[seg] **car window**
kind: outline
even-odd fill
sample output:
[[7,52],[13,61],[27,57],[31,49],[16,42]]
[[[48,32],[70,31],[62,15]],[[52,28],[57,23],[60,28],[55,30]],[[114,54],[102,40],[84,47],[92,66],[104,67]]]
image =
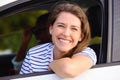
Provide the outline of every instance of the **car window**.
[[[1,11],[0,16],[1,16],[0,19],[0,66],[0,76],[6,76],[10,75],[9,72],[11,68],[13,68],[11,61],[12,60],[14,56],[11,56],[11,54],[17,54],[18,50],[20,46],[22,37],[23,31],[25,27],[29,26],[33,27],[35,25],[36,19],[39,16],[47,12],[49,12],[51,5],[53,5],[56,0],[49,0],[43,1],[41,4],[41,0],[40,1],[38,0],[33,1],[31,0],[31,2],[25,3],[20,5],[16,5],[15,7],[9,9],[7,5],[8,10],[7,8],[5,11]],[[91,40],[90,47],[92,47],[95,51],[97,54],[98,62],[99,64],[100,46],[101,42],[102,35],[101,37],[102,32],[101,27],[102,29],[102,23],[101,19],[102,13],[100,5],[99,6],[96,2],[96,0],[72,0],[70,1],[75,1],[80,5],[87,15],[88,17],[89,23],[90,21],[92,39]],[[32,38],[29,45],[28,49],[36,45],[37,42],[34,35],[32,35]],[[10,54],[10,56],[6,56],[6,55],[5,54]],[[3,7],[2,9],[4,9]],[[4,70],[5,69],[7,70]]]

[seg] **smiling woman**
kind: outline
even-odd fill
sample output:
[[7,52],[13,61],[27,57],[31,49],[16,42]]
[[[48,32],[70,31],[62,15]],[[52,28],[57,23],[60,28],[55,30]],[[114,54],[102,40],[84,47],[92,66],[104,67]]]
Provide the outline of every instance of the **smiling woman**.
[[[120,0],[65,0],[67,1],[71,1],[77,3],[87,14],[89,22],[90,22],[91,34],[92,39],[91,40],[92,43],[88,44],[89,40],[89,35],[86,40],[88,40],[85,44],[81,44],[84,40],[85,36],[85,32],[87,28],[84,29],[84,16],[79,16],[81,17],[76,16],[75,11],[69,13],[68,14],[69,10],[59,13],[59,12],[55,14],[52,13],[53,17],[51,19],[50,17],[51,24],[49,25],[50,29],[49,30],[51,34],[51,36],[54,42],[36,46],[28,51],[28,53],[24,62],[25,66],[23,64],[23,71],[21,68],[21,74],[25,74],[27,75],[17,75],[8,77],[9,76],[7,75],[11,75],[10,72],[13,67],[11,61],[15,55],[16,54],[8,54],[0,55],[0,77],[5,76],[7,76],[7,77],[3,78],[0,78],[0,80],[8,80],[22,77],[21,80],[23,80],[23,77],[29,77],[24,79],[27,79],[25,80],[34,79],[30,77],[33,76],[35,80],[34,75],[38,75],[36,77],[40,79],[44,78],[46,80],[56,80],[61,79],[61,78],[57,76],[66,77],[71,77],[75,76],[79,73],[81,74],[74,80],[97,80],[98,78],[101,80],[120,80],[120,76],[116,73],[120,73],[120,53],[119,55],[120,49],[119,50],[120,42],[120,36],[119,38],[120,32],[120,20],[119,22],[120,16]],[[13,2],[12,1],[14,0],[1,0],[0,3],[0,50],[11,48],[12,48],[11,52],[10,53],[16,52],[19,46],[21,38],[21,34],[23,29],[27,24],[31,25],[29,26],[34,25],[35,20],[37,16],[36,14],[32,14],[31,10],[32,11],[36,11],[43,10],[51,11],[50,7],[60,0],[17,0]],[[90,69],[95,63],[96,62],[94,53],[93,48],[97,54],[97,63],[101,65],[96,65]],[[24,15],[14,16],[14,14],[23,13],[28,11],[27,15]],[[74,44],[77,40],[80,44],[79,48]],[[70,21],[75,18],[77,24],[75,25],[74,21]],[[61,7],[56,9],[58,11],[61,9],[66,9]],[[72,10],[74,6],[70,7],[69,5],[68,9]],[[82,74],[83,70],[89,70]],[[64,16],[64,21],[60,18]],[[34,40],[32,40],[32,43],[37,42]],[[40,72],[41,71],[48,71],[46,72]],[[76,46],[72,49],[70,49],[74,46]],[[54,73],[51,76],[50,73]],[[79,41],[80,37],[82,40]],[[86,45],[85,49],[83,46]],[[27,74],[28,73],[32,73],[34,74]],[[45,36],[43,36],[47,38],[49,37]],[[39,73],[33,73],[34,72],[38,72]],[[54,79],[57,77],[59,79]],[[37,30],[33,30],[33,32],[35,31]],[[67,46],[68,44],[68,48],[67,50]],[[86,67],[85,65],[87,65],[87,69]],[[11,25],[12,23],[12,26],[8,26]],[[52,7],[55,8],[57,7]],[[40,14],[42,13],[37,13]],[[89,29],[88,32],[89,34]],[[76,65],[78,66],[73,66]],[[64,79],[67,80],[69,79]]]
[[21,74],[25,74],[37,72],[48,71],[52,71],[54,72],[61,77],[65,78],[70,77],[75,77],[82,73],[83,72],[89,69],[94,65],[95,65],[97,60],[96,57],[94,50],[89,47],[88,46],[90,39],[90,29],[89,24],[87,18],[85,14],[80,7],[76,4],[72,2],[68,1],[60,1],[53,6],[53,8],[50,12],[49,20],[48,21],[49,31],[51,35],[52,41],[52,42],[47,43],[38,45],[30,49],[29,50],[23,63],[22,66],[20,73]]
[[[51,12],[51,11],[50,7],[59,0],[18,0],[14,2],[10,2],[10,4],[6,1],[7,4],[5,5],[2,3],[3,6],[0,7],[0,47],[1,50],[10,49],[11,49],[12,53],[11,51],[9,55],[6,55],[4,54],[0,56],[1,57],[0,64],[0,76],[12,75],[9,72],[11,68],[13,68],[11,61],[18,51],[21,40],[21,34],[26,26],[32,26],[35,24],[36,18],[40,15],[44,13],[44,11],[42,13],[42,10],[49,11]],[[94,54],[94,51],[89,48],[82,48],[84,47],[80,46],[81,49],[77,49],[76,46],[76,44],[81,43],[85,37],[83,34],[84,30],[81,30],[84,28],[80,26],[83,25],[82,20],[82,18],[79,19],[79,17],[75,15],[74,14],[74,10],[73,13],[69,13],[65,12],[59,14],[59,16],[52,15],[54,16],[54,20],[53,21],[51,17],[49,21],[52,21],[52,24],[50,24],[50,31],[52,38],[54,42],[52,44],[51,42],[49,46],[47,44],[42,46],[43,47],[48,47],[52,50],[53,48],[53,51],[50,51],[50,53],[58,53],[56,54],[48,54],[52,56],[52,58],[49,58],[49,56],[45,57],[46,55],[48,55],[43,53],[41,54],[46,58],[44,59],[49,59],[49,60],[45,62],[51,63],[51,68],[49,64],[48,68],[49,66],[51,70],[58,74],[52,65],[53,64],[59,65],[58,64],[60,58],[60,63],[68,69],[66,69],[67,74],[69,70],[69,69],[74,70],[75,66],[73,66],[71,65],[71,68],[67,68],[66,64],[67,66],[68,62],[69,64],[74,63],[75,65],[79,63],[76,59],[80,59],[79,58],[78,56],[83,54],[86,53],[86,54],[81,57],[81,59],[87,56],[89,57],[85,58],[91,61],[90,62],[92,65],[95,64],[96,60],[93,60],[93,58],[91,56],[87,55],[86,51],[92,51],[90,52]],[[89,0],[69,0],[67,1],[72,1],[76,3],[85,11],[90,7],[93,6],[98,5],[97,1]],[[28,48],[35,45],[37,41],[32,37],[31,43]],[[85,42],[86,42],[87,46],[89,43],[89,35]],[[37,59],[39,62],[39,53],[38,56],[34,58],[35,62]],[[64,65],[62,63],[64,60],[66,65]],[[31,31],[33,31],[36,35],[35,29]],[[45,48],[45,51],[49,51],[48,49],[46,50]],[[80,54],[78,53],[81,51],[82,51]],[[61,16],[63,20],[61,20]],[[39,32],[42,32],[40,31],[36,30]],[[67,45],[69,45],[68,47],[67,49]],[[46,69],[46,67],[42,67],[45,68],[46,71]],[[49,70],[47,68],[47,70],[48,72]],[[74,46],[74,49],[70,49],[73,48]],[[59,68],[61,66],[58,66],[58,67]],[[70,18],[71,16],[72,18],[72,19]],[[71,20],[74,19],[74,21]],[[47,35],[46,38],[48,38]],[[73,59],[73,61],[70,60]],[[43,61],[44,60],[40,61],[43,62]],[[90,63],[88,62],[86,62],[86,63]],[[37,72],[37,70],[34,71]],[[98,51],[99,52],[100,48]],[[56,30],[57,28],[57,32]]]
[[[53,25],[53,28],[51,25],[50,29],[50,33],[52,36],[53,34],[52,39],[57,48],[59,47],[60,49],[61,52],[62,50],[62,54],[61,56],[67,55],[65,54],[69,52],[65,52],[68,51],[72,48],[73,48],[77,45],[78,41],[81,41],[83,37],[83,34],[81,32],[81,26],[80,28],[81,24],[81,21],[75,16],[68,12],[61,12]],[[72,35],[74,34],[79,34],[77,35]],[[71,37],[69,37],[70,35]],[[72,39],[70,38],[72,37]],[[74,40],[74,44],[73,42]],[[72,17],[69,17],[70,16]]]

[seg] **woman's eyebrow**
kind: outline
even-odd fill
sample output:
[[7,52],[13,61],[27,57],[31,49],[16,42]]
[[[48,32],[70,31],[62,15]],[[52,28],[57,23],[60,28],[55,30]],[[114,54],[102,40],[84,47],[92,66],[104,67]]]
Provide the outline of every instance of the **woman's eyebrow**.
[[81,27],[74,25],[71,26],[74,28],[78,28],[79,29]]
[[57,24],[61,24],[65,25],[65,24],[61,22],[57,22]]

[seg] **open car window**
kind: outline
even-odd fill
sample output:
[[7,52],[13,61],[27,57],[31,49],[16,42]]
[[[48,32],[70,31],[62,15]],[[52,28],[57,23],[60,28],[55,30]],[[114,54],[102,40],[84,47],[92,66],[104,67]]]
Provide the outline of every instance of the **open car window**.
[[[3,65],[1,66],[0,67],[0,76],[5,76],[10,75],[9,72],[12,67],[13,69],[13,66],[11,62],[12,58],[16,55],[20,46],[23,32],[24,28],[29,26],[33,27],[35,24],[36,18],[41,15],[45,13],[50,11],[50,7],[58,0],[37,0],[33,1],[25,0],[25,4],[24,1],[24,0],[21,1],[22,4],[20,4],[20,1],[21,0],[17,0],[19,1],[19,3],[15,4],[17,1],[5,7],[1,7],[0,10],[0,44],[0,65]],[[92,36],[91,43],[89,46],[93,48],[95,51],[97,55],[98,61],[97,63],[101,62],[100,61],[99,55],[101,55],[100,51],[101,47],[102,37],[101,33],[102,31],[102,9],[100,4],[95,0],[72,0],[70,1],[74,1],[80,5],[86,14],[90,23],[91,29],[91,34]],[[28,49],[36,45],[36,41],[37,42],[33,34],[32,37],[32,38],[30,43]],[[6,70],[3,69],[6,68]]]

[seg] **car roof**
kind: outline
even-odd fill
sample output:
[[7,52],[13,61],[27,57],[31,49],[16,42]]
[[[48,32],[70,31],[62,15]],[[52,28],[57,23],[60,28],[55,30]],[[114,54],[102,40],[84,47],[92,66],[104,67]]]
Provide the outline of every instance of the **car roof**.
[[25,2],[29,1],[31,0],[2,0],[0,3],[0,11],[4,10],[11,7]]
[[[16,13],[28,10],[35,9],[33,10],[38,9],[45,9],[49,11],[50,7],[51,6],[56,2],[61,0],[3,0],[2,2],[1,0],[0,7],[0,18],[4,17],[4,16]],[[77,1],[77,4],[78,2],[81,6],[85,7],[88,6],[86,7],[91,6],[92,6],[97,3],[95,2],[98,0],[68,0],[71,1]]]
[[[50,6],[52,4],[57,1],[60,1],[58,0],[14,0],[10,2],[4,2],[0,1],[2,2],[0,5],[0,18],[5,16],[8,15],[20,12],[32,9],[38,8],[41,9],[39,8],[44,9],[49,9]],[[47,6],[48,4],[49,6]]]

